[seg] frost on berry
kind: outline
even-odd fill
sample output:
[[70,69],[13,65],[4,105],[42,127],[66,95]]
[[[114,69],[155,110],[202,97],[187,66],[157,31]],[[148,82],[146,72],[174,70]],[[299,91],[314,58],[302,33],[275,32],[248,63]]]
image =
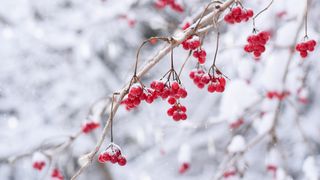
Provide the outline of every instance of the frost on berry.
[[183,163],[180,165],[179,172],[180,174],[184,174],[190,167],[190,164],[188,163]]
[[306,58],[307,57],[309,52],[313,52],[317,43],[316,42],[315,40],[307,40],[309,41],[302,42],[297,44],[295,49],[299,52],[301,57],[304,58]]
[[193,52],[193,56],[197,59],[199,64],[204,64],[206,62],[206,58],[207,54],[205,50],[201,48],[199,48]]
[[162,9],[166,7],[167,6],[168,6],[173,10],[180,13],[184,12],[184,9],[181,3],[177,2],[177,0],[156,0],[155,5],[156,8],[158,9]]
[[232,24],[244,22],[250,20],[248,19],[253,17],[254,13],[252,9],[245,9],[240,6],[238,6],[233,8],[232,8],[229,13],[224,16],[224,19],[227,23]]
[[128,93],[122,101],[121,104],[125,105],[125,107],[128,111],[129,110],[133,109],[140,105],[141,102],[144,101],[149,104],[151,104],[156,98],[155,94],[153,89],[143,87],[141,84],[135,83],[137,84],[132,85],[130,88]]
[[186,120],[187,118],[186,111],[186,107],[182,105],[181,106],[180,99],[186,98],[188,94],[186,89],[181,84],[180,80],[170,80],[169,77],[171,76],[170,73],[175,73],[175,71],[169,71],[168,78],[166,82],[162,81],[163,80],[157,81],[152,81],[150,85],[150,87],[153,91],[154,95],[156,98],[160,97],[163,99],[161,100],[166,100],[171,106],[167,111],[167,115],[171,117],[172,117],[173,120],[177,121],[182,120]]
[[257,34],[250,35],[247,39],[248,44],[245,45],[244,50],[249,53],[253,53],[253,54],[256,58],[260,57],[263,52],[265,52],[266,48],[265,47],[266,43],[269,41],[270,37],[270,33],[266,31],[263,31]]
[[280,162],[281,156],[279,152],[276,148],[271,148],[268,153],[266,157],[265,163],[266,165],[266,170],[274,175],[277,173],[278,168],[280,164]]
[[44,167],[46,164],[44,161],[37,161],[33,162],[33,165],[32,165],[35,170],[41,171]]
[[224,92],[226,83],[226,80],[218,70],[215,70],[215,72],[211,74],[207,73],[204,69],[198,68],[199,69],[194,69],[189,73],[189,77],[193,80],[194,84],[200,89],[202,89],[207,86],[207,91],[211,93],[216,92],[220,92],[218,93]]
[[89,121],[85,122],[82,126],[82,132],[86,134],[87,134],[98,128],[100,126],[99,122],[93,121]]
[[297,97],[298,101],[302,104],[309,104],[310,101],[309,96],[309,90],[307,88],[303,87],[301,88],[299,88],[297,92]]
[[32,160],[33,164],[32,162],[32,167],[36,170],[40,171],[46,166],[46,162],[47,160],[45,156],[46,155],[44,155],[41,153],[37,152],[33,154]]
[[195,50],[200,47],[201,44],[200,39],[198,36],[194,35],[192,36],[191,36],[181,43],[183,48],[186,50]]
[[179,148],[178,157],[178,161],[180,165],[179,169],[179,173],[182,174],[183,174],[190,169],[191,155],[191,148],[189,144],[184,144]]
[[51,176],[52,180],[64,180],[64,177],[61,172],[58,168],[54,168],[52,171]]
[[106,150],[100,153],[98,157],[98,161],[101,163],[112,162],[110,163],[114,164],[118,163],[118,165],[123,166],[125,166],[127,162],[126,158],[123,156],[121,150],[119,146],[113,143],[111,143],[106,149]]

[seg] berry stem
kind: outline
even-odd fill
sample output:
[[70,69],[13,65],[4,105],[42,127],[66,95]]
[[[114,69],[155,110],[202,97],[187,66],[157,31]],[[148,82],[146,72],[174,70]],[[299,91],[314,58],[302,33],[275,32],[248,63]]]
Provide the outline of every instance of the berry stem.
[[182,65],[178,74],[179,78],[187,62],[190,58],[192,53],[192,50],[190,50],[187,57]]
[[173,58],[174,60],[173,53],[173,47],[171,47],[170,52],[171,66],[171,70],[174,70],[174,61]]
[[217,31],[216,40],[216,47],[215,51],[214,58],[212,66],[215,66],[216,61],[219,48],[220,33],[218,29]]
[[[197,22],[196,26],[194,28],[192,34],[193,34],[197,31],[202,20],[205,14],[209,8],[212,4],[224,4],[220,1],[216,1],[218,0],[214,1],[213,1],[208,4],[202,13],[198,21]],[[220,9],[220,6],[218,5],[214,7],[217,9]]]
[[255,30],[256,25],[255,27],[255,19],[264,12],[269,9],[272,4],[273,4],[274,0],[270,0],[272,1],[267,5],[268,6],[263,9],[253,17],[253,27]]
[[144,45],[148,43],[152,40],[154,39],[158,39],[166,42],[169,42],[169,39],[165,37],[152,37],[142,42],[140,46],[137,51],[136,58],[134,73],[133,77],[137,77],[137,72],[139,57],[141,50]]
[[309,2],[310,1],[306,0],[307,1],[306,4],[306,9],[304,17],[305,19],[304,25],[304,29],[305,33],[304,40],[308,39],[308,16]]
[[111,137],[111,143],[113,143],[113,114],[114,116],[113,112],[113,108],[114,104],[115,96],[121,94],[116,92],[114,93],[113,93],[111,102],[110,115],[110,125],[111,131],[110,129]]

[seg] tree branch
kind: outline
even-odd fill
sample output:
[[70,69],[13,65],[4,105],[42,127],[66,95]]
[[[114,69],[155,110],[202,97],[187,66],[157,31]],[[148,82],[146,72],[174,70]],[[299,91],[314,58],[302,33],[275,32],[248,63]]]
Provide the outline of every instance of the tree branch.
[[[190,36],[194,33],[194,30],[197,24],[196,20],[193,25],[187,29],[180,35],[176,37],[173,37],[174,42],[173,40],[172,44],[166,46],[162,49],[137,73],[137,77],[140,78],[143,76],[159,62],[165,56],[169,53],[170,53],[170,50],[178,46],[179,45]],[[86,155],[87,157],[87,161],[80,168],[71,179],[72,180],[73,180],[77,179],[82,172],[90,165],[93,160],[94,156],[96,155],[104,141],[107,135],[110,121],[110,115],[101,135],[95,147],[90,153]],[[220,5],[218,11],[214,11],[209,13],[201,19],[197,20],[199,21],[200,20],[198,28],[199,27],[200,28],[212,23],[212,19],[219,16],[223,11],[233,4],[235,0],[227,0],[227,1]],[[113,111],[113,114],[117,114],[116,113],[122,100],[125,96],[127,93],[129,89],[130,83],[126,83],[128,84],[120,91],[120,95],[118,100],[117,101],[114,105]]]

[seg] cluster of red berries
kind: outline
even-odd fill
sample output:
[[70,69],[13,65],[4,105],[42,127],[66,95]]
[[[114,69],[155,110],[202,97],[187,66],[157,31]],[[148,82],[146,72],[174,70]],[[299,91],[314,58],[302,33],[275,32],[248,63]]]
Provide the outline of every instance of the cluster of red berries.
[[244,50],[249,53],[253,53],[255,57],[260,57],[261,55],[265,50],[265,46],[268,41],[270,38],[270,33],[266,31],[263,31],[259,33],[258,34],[249,36],[247,39],[248,44],[246,46],[245,44]]
[[62,174],[59,169],[55,168],[55,170],[54,168],[51,174],[51,176],[53,180],[64,180],[64,176]]
[[33,168],[40,171],[43,169],[46,164],[44,161],[35,161],[33,164]]
[[177,81],[170,82],[156,81],[152,81],[151,85],[150,83],[150,88],[142,88],[142,86],[137,84],[130,87],[128,95],[124,98],[125,99],[121,102],[126,106],[127,111],[128,110],[132,109],[138,106],[142,100],[144,100],[148,103],[151,103],[156,99],[161,97],[164,100],[168,99],[168,103],[173,106],[170,108],[175,110],[171,110],[172,112],[173,119],[177,121],[180,120],[185,120],[187,117],[185,113],[187,109],[183,106],[184,108],[180,109],[179,107],[181,106],[179,102],[180,97],[181,98],[185,98],[187,96],[187,92],[185,88],[180,85]]
[[127,162],[126,158],[123,156],[122,155],[121,151],[119,146],[114,144],[115,143],[111,143],[106,150],[99,155],[98,160],[101,163],[105,163],[109,161],[114,164],[117,163],[121,166],[125,166]]
[[309,40],[309,41],[298,43],[296,46],[296,50],[300,52],[300,55],[303,59],[304,58],[308,56],[308,51],[310,52],[314,51],[316,44],[317,44],[315,40]]
[[244,8],[237,6],[239,7],[232,8],[230,12],[226,15],[225,14],[224,20],[228,23],[230,24],[239,23],[243,21],[245,21],[245,22],[249,20],[249,18],[253,17],[253,14],[254,16],[253,10],[249,9],[242,9]]
[[87,121],[89,122],[85,122],[82,126],[82,132],[86,134],[87,134],[94,130],[100,126],[99,122],[93,121]]
[[133,109],[139,105],[143,100],[150,104],[151,103],[153,102],[155,98],[153,95],[153,90],[148,88],[146,89],[145,89],[139,84],[135,84],[130,87],[129,92],[126,96],[121,103],[125,105],[127,110],[129,110]]
[[[171,97],[168,100],[170,104],[173,102],[174,102],[171,108],[169,108],[167,112],[168,116],[172,116],[173,120],[175,121],[186,120],[187,118],[186,111],[187,111],[186,107],[182,105],[179,103],[177,103],[175,99]],[[170,103],[170,100],[174,100],[172,101]]]
[[174,0],[157,0],[155,3],[155,7],[159,9],[162,9],[166,7],[166,6],[170,6],[172,10],[173,10],[180,13],[184,12],[184,10],[183,6]]
[[182,174],[183,174],[190,168],[190,164],[188,163],[182,163],[182,164],[179,169],[179,173]]
[[[150,85],[151,89],[155,90],[153,95],[155,98],[162,97],[162,99],[167,99],[168,97],[173,98],[176,100],[177,100],[180,98],[184,98],[187,96],[187,92],[185,88],[184,88],[176,81],[169,83],[165,83],[162,81],[152,81],[152,83]],[[172,101],[171,99],[170,101]]]
[[189,77],[193,80],[194,84],[198,86],[197,87],[201,89],[208,85],[207,89],[209,93],[218,92],[224,92],[225,88],[226,82],[225,78],[222,76],[221,72],[217,70],[215,71],[216,76],[210,74],[205,72],[203,69],[194,69],[189,73]]
[[167,99],[168,103],[173,106],[167,110],[167,114],[172,117],[175,121],[183,120],[187,119],[186,111],[186,107],[181,105],[179,101],[180,98],[186,98],[188,93],[184,87],[176,81],[165,83],[162,81],[153,81],[150,86],[154,91],[156,97],[162,97],[162,99]]
[[199,37],[194,35],[195,36],[191,36],[186,39],[186,40],[181,43],[184,49],[187,50],[193,50],[197,49],[201,45]]
[[278,91],[268,91],[266,95],[267,97],[267,98],[271,99],[275,99],[273,98],[280,100],[280,101],[285,99],[286,97],[290,95],[290,92],[288,91],[276,92]]
[[193,56],[198,59],[199,64],[203,64],[205,63],[207,54],[205,50],[200,48],[198,49],[193,52]]

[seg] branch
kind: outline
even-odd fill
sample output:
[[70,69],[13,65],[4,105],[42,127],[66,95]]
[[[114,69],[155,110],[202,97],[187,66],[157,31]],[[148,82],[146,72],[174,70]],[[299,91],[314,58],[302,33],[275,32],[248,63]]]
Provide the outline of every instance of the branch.
[[[227,167],[233,166],[237,161],[239,159],[246,153],[265,138],[266,136],[270,134],[270,135],[275,134],[275,132],[276,126],[280,116],[281,108],[283,103],[284,102],[279,100],[276,106],[276,108],[272,126],[269,130],[263,133],[258,135],[249,142],[246,147],[245,150],[240,153],[234,154],[230,160],[224,160],[220,165],[216,174],[213,179],[215,180],[218,179],[222,179],[223,175],[223,173]],[[294,47],[298,40],[298,37],[301,30],[303,26],[303,19],[299,24],[299,25],[296,31],[293,43],[290,47],[290,53],[287,60],[287,64],[286,64],[284,73],[282,77],[282,86],[285,86],[287,79],[289,71],[289,68],[293,58],[295,51]],[[306,7],[304,11],[304,12],[308,11]]]
[[[199,23],[199,25],[196,20],[193,25],[184,31],[181,35],[177,37],[173,37],[173,41],[172,44],[166,46],[162,49],[137,73],[137,77],[140,78],[143,76],[159,62],[165,56],[169,53],[170,53],[170,50],[178,46],[179,45],[190,36],[194,33],[194,30],[197,24],[198,24],[199,29],[200,28],[212,23],[212,19],[219,16],[223,11],[233,4],[235,0],[227,0],[227,1],[220,5],[218,11],[214,11],[209,13],[205,16],[202,19]],[[90,153],[86,155],[87,157],[87,162],[82,165],[79,170],[75,173],[71,180],[76,180],[83,171],[90,165],[93,160],[94,156],[96,155],[104,141],[106,137],[108,132],[108,128],[110,121],[110,115],[101,135],[95,147]],[[130,83],[126,83],[128,84],[120,91],[120,95],[119,98],[115,104],[112,113],[115,115],[123,98],[124,98],[127,93],[129,89]]]

